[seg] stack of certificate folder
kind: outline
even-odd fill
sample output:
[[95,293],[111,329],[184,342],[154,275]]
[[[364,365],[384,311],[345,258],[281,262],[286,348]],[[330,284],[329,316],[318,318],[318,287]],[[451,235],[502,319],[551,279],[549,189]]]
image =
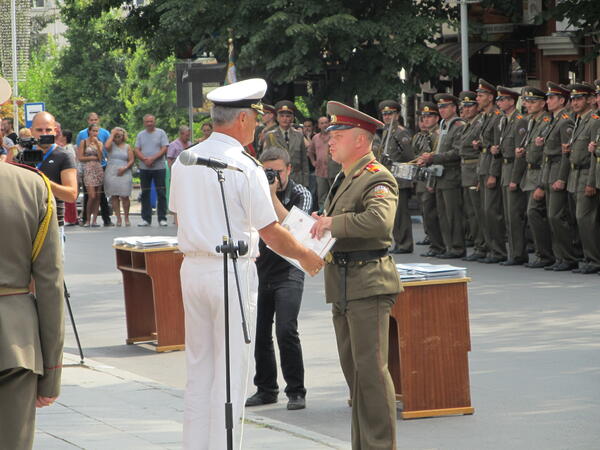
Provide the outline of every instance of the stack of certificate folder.
[[134,248],[145,249],[149,248],[172,247],[177,247],[177,237],[173,236],[133,236],[131,237],[121,237],[113,239],[113,245]]
[[449,265],[445,264],[441,265],[435,265],[427,263],[411,263],[407,264],[397,264],[396,266],[399,274],[402,281],[412,281],[427,280],[449,278],[462,278],[466,277],[466,268]]

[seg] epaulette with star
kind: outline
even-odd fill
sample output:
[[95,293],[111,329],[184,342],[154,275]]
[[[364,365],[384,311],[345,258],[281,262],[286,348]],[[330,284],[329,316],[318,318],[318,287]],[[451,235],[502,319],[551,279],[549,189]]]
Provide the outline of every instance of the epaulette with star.
[[251,159],[255,164],[256,166],[261,167],[262,165],[262,163],[257,159],[244,150],[243,149],[242,154],[243,154],[247,157]]
[[551,121],[550,117],[546,116],[543,118],[544,123],[545,122],[549,122]]
[[500,115],[501,113],[501,111],[497,109],[494,111],[495,115]]
[[521,119],[523,119],[523,115],[519,114],[515,117],[520,120]]
[[564,113],[562,115],[563,120],[564,119],[569,119],[570,117],[568,114]]
[[592,118],[597,120],[600,119],[600,116],[596,114],[592,114],[591,116]]

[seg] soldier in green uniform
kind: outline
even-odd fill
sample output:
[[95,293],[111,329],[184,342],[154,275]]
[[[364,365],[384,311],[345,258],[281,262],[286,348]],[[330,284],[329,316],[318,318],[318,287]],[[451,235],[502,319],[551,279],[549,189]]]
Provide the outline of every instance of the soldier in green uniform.
[[440,135],[434,152],[422,154],[417,161],[419,165],[441,164],[444,168],[442,175],[436,179],[435,191],[437,208],[440,226],[446,252],[437,257],[445,259],[462,258],[466,253],[465,249],[462,202],[460,158],[459,154],[462,130],[464,122],[461,118],[457,116],[458,98],[450,94],[443,93],[434,95],[440,115],[443,119],[440,126]]
[[589,143],[597,138],[600,122],[600,117],[593,112],[591,106],[591,99],[595,93],[594,87],[584,83],[571,85],[571,103],[573,111],[576,115],[575,126],[569,143],[563,147],[563,152],[569,155],[571,167],[567,185],[567,189],[570,194],[576,197],[576,218],[584,256],[584,260],[580,266],[572,271],[576,273],[587,274],[600,272],[600,240],[598,214],[599,196],[593,178],[590,174],[592,156],[589,151]]
[[571,214],[566,186],[570,169],[568,157],[563,157],[562,144],[569,144],[574,124],[565,108],[571,92],[558,84],[548,81],[547,86],[546,101],[547,107],[552,116],[552,120],[544,135],[535,139],[536,145],[543,145],[544,160],[542,166],[542,181],[548,212],[548,219],[552,233],[553,252],[556,260],[553,265],[544,267],[545,270],[567,271],[577,267],[578,254],[574,245],[577,234],[575,218]]
[[326,112],[331,115],[330,144],[332,158],[342,165],[342,170],[336,178],[326,201],[324,215],[313,214],[317,221],[311,230],[313,237],[320,238],[327,229],[337,240],[326,260],[325,275],[326,301],[332,304],[333,320],[341,366],[352,393],[352,449],[357,450],[392,450],[396,448],[396,414],[394,386],[388,368],[389,313],[396,298],[402,289],[393,258],[387,253],[391,242],[398,190],[396,181],[390,172],[376,160],[371,150],[373,135],[381,122],[341,103],[329,101]]
[[[8,450],[23,450],[32,448],[35,428],[35,408],[51,405],[59,395],[64,331],[63,304],[63,271],[62,254],[55,203],[48,179],[30,169],[18,167],[3,162],[0,166],[0,178],[5,191],[0,197],[0,229],[4,231],[3,254],[11,256],[0,259],[0,448]],[[32,277],[35,283],[36,293],[35,297],[28,291]]]
[[[400,104],[393,100],[386,100],[379,103],[379,111],[385,125],[383,129],[378,130],[373,144],[374,152],[377,159],[388,166],[395,162],[405,163],[414,160],[414,152],[411,141],[411,132],[399,123],[400,115]],[[397,214],[393,229],[394,247],[391,252],[400,254],[413,253],[413,241],[412,224],[408,206],[412,191],[412,181],[397,179],[399,191]]]
[[307,187],[309,182],[309,162],[303,133],[292,126],[296,109],[294,103],[290,101],[284,100],[276,103],[275,107],[277,114],[277,121],[279,126],[265,134],[263,151],[273,146],[285,149],[289,152],[292,169],[290,177],[295,182]]
[[[600,129],[594,134],[592,134],[593,139],[588,146],[588,150],[591,155],[591,165],[589,173],[589,185],[595,188],[597,197],[599,196],[600,184]],[[600,106],[600,84],[600,80],[596,80],[595,83],[597,106]],[[597,198],[596,209],[596,214],[598,222],[596,226],[600,228],[600,198]],[[597,114],[600,111],[596,111]]]
[[[417,181],[415,188],[416,192],[420,199],[425,234],[426,236],[424,241],[417,243],[419,245],[429,245],[428,251],[420,256],[430,257],[439,255],[444,253],[445,249],[440,228],[435,197],[434,184],[435,179],[430,182]],[[421,129],[413,138],[412,144],[418,157],[425,153],[430,153],[434,151],[439,135],[439,112],[436,104],[432,102],[424,102],[420,107],[418,112],[420,116],[420,125]]]
[[498,142],[499,128],[502,112],[496,107],[495,100],[497,94],[496,86],[480,78],[476,98],[479,106],[484,115],[480,136],[478,142],[481,153],[478,168],[482,208],[484,212],[483,228],[487,251],[486,257],[477,260],[483,263],[497,263],[506,259],[507,255],[505,241],[505,227],[502,203],[502,192],[496,178],[490,175],[490,168],[494,157],[491,152],[492,147]]
[[527,199],[519,184],[524,172],[526,164],[525,158],[515,159],[515,149],[523,139],[527,131],[527,120],[516,109],[516,103],[520,94],[508,88],[498,86],[498,104],[503,113],[500,123],[498,143],[492,147],[493,158],[490,168],[490,175],[501,181],[504,217],[507,228],[508,246],[508,259],[499,264],[510,266],[523,264],[528,262],[528,256],[525,236]]
[[542,178],[543,145],[536,145],[536,138],[544,135],[551,123],[551,116],[544,110],[545,102],[545,92],[539,89],[527,86],[523,88],[522,95],[523,103],[528,113],[528,121],[526,138],[515,151],[517,158],[525,158],[526,164],[526,171],[521,184],[522,188],[528,195],[527,218],[533,239],[535,251],[535,259],[531,262],[524,265],[529,268],[541,268],[552,265],[555,260],[552,248],[551,232],[547,214],[546,200],[544,196]]
[[459,154],[461,158],[461,175],[464,199],[472,212],[469,217],[469,227],[474,242],[474,252],[469,256],[462,259],[469,261],[474,261],[486,257],[487,249],[483,233],[484,223],[484,213],[481,203],[480,187],[477,170],[481,156],[479,138],[485,119],[485,112],[480,114],[475,91],[464,91],[459,94],[462,111],[462,116],[465,121],[463,129]]
[[257,126],[255,132],[254,149],[255,147],[257,154],[257,158],[261,154],[264,148],[264,143],[265,135],[269,132],[275,129],[278,125],[275,119],[275,107],[271,105],[266,103],[262,103],[263,107],[263,113],[261,119],[261,125]]

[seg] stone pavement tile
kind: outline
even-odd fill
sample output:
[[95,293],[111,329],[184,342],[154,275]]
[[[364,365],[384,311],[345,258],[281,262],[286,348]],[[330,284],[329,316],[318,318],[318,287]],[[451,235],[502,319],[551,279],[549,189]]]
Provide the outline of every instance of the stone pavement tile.
[[[63,383],[60,397],[53,406],[38,411],[34,449],[57,450],[78,448],[93,449],[125,449],[129,450],[146,449],[181,449],[183,413],[183,391],[162,385],[143,377],[86,359],[86,366],[73,365],[79,358],[65,353],[64,363],[68,365],[63,369]],[[346,443],[288,424],[250,413],[244,427],[244,449],[279,450],[348,449]]]

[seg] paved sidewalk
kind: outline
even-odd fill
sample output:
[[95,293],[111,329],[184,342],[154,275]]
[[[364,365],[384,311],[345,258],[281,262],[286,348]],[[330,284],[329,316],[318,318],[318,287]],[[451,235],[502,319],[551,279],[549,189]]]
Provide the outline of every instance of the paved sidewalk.
[[[183,391],[122,370],[87,359],[84,366],[79,366],[79,357],[65,353],[61,396],[53,406],[38,410],[34,448],[42,450],[75,449],[145,450],[160,449],[180,449],[182,444]],[[244,449],[310,450],[323,449],[350,449],[350,444],[338,440],[251,413],[247,413],[244,429]]]

